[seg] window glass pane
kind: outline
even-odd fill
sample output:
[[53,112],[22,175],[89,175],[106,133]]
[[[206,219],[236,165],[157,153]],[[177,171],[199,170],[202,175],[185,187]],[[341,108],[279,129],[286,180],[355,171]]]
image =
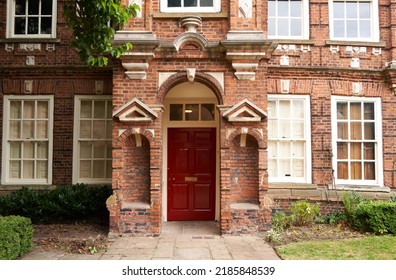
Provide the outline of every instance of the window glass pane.
[[289,34],[289,19],[287,18],[279,18],[277,19],[278,27],[277,25],[278,31],[278,35],[281,36],[288,36]]
[[41,15],[52,15],[52,2],[54,1],[50,0],[41,0],[42,4],[41,5]]
[[362,124],[359,122],[351,122],[351,140],[361,140],[362,138]]
[[351,151],[351,159],[357,160],[358,159],[362,159],[361,148],[361,143],[350,143]]
[[42,17],[41,20],[41,25],[40,34],[51,34],[52,30],[52,19],[49,17]]
[[344,19],[345,15],[344,10],[345,12],[344,7],[345,7],[343,2],[333,2],[333,17],[336,18],[340,19]]
[[277,123],[277,121],[275,120],[268,120],[268,130],[269,138],[278,138]]
[[200,6],[203,7],[213,7],[213,0],[201,0],[200,2]]
[[278,155],[277,148],[277,142],[273,141],[269,141],[268,146],[268,156],[269,158],[276,157]]
[[279,102],[280,117],[282,118],[290,118],[291,116],[291,108],[290,101],[288,100],[282,100],[280,101]]
[[276,20],[275,18],[271,18],[269,19],[268,20],[268,34],[271,35],[276,35]]
[[280,160],[279,161],[279,172],[281,177],[291,177],[291,161],[289,160],[282,159]]
[[364,126],[364,139],[371,140],[375,140],[375,124],[373,123],[365,123]]
[[364,119],[367,120],[374,120],[374,103],[364,103]]
[[276,14],[276,4],[275,0],[269,0],[268,3],[268,16],[271,17],[275,16]]
[[291,158],[291,143],[288,141],[280,141],[279,144],[279,157],[284,157]]
[[105,161],[98,160],[94,160],[96,161],[93,161],[93,178],[104,178],[105,174]]
[[112,137],[112,121],[110,120],[106,122],[106,137],[107,139],[111,139]]
[[94,104],[94,118],[105,118],[106,110],[106,102],[104,101],[95,101]]
[[275,159],[270,159],[269,162],[268,171],[269,177],[278,177],[277,166],[277,160]]
[[92,156],[92,147],[90,143],[89,142],[81,141],[80,144],[80,158],[84,159],[91,158]]
[[350,103],[350,109],[351,111],[350,116],[351,120],[360,120],[362,119],[361,112],[361,103]]
[[94,154],[93,158],[105,158],[106,150],[106,142],[102,141],[97,141],[93,143]]
[[354,180],[361,180],[362,178],[362,166],[361,162],[351,162],[351,178]]
[[10,104],[10,118],[17,119],[21,118],[21,102],[19,101],[11,101]]
[[367,20],[362,20],[358,23],[360,23],[360,31],[359,36],[362,38],[370,38],[371,36],[371,22]]
[[9,139],[20,139],[21,137],[21,122],[19,121],[10,121],[9,134]]
[[371,18],[370,3],[368,2],[360,2],[359,5],[359,15],[360,19],[369,19]]
[[305,150],[304,147],[304,142],[300,141],[297,141],[293,142],[293,157],[304,157]]
[[304,160],[300,159],[298,159],[293,160],[293,177],[304,177]]
[[214,104],[201,104],[201,120],[206,121],[206,120],[211,121],[209,120],[214,120]]
[[293,118],[298,118],[303,119],[304,117],[304,110],[305,112],[304,105],[304,101],[300,100],[294,100],[293,103]]
[[82,120],[81,122],[80,120],[80,138],[91,138],[91,121],[86,121]]
[[48,170],[48,165],[47,161],[37,161],[37,165],[36,170],[37,168],[36,174],[36,178],[39,179],[45,179],[47,178]]
[[39,0],[29,0],[28,3],[28,14],[31,15],[39,15]]
[[344,122],[341,122],[337,123],[337,139],[341,139],[346,140],[348,139],[348,123]]
[[302,30],[301,19],[291,19],[291,24],[290,35],[293,36],[301,36],[302,34]]
[[364,159],[367,160],[374,160],[375,158],[375,148],[374,143],[364,143]]
[[20,179],[21,169],[21,162],[19,161],[10,161],[10,165],[9,170],[10,168],[9,175],[10,179]]
[[337,179],[348,179],[348,163],[346,162],[338,162],[337,165]]
[[107,160],[106,163],[106,178],[111,178],[112,176],[112,162],[111,160]]
[[170,104],[170,120],[183,120],[183,104]]
[[346,35],[348,37],[354,38],[358,37],[358,31],[357,20],[350,20],[346,21],[346,28],[347,26]]
[[274,101],[268,101],[267,105],[268,117],[276,117],[276,102]]
[[27,161],[25,160],[21,163],[23,163],[23,167],[22,176],[23,179],[34,179],[34,161]]
[[81,101],[80,110],[80,117],[83,118],[91,118],[92,114],[92,102],[90,101]]
[[18,35],[22,34],[26,34],[26,19],[24,18],[17,17],[15,18],[14,27],[14,33]]
[[297,138],[298,139],[304,138],[304,122],[302,121],[294,121],[292,125],[293,125],[293,138]]
[[364,165],[364,179],[367,180],[375,180],[375,163],[373,162],[365,162]]
[[35,111],[34,106],[35,108],[35,102],[33,101],[26,101],[24,102],[23,113],[23,118],[28,119],[34,119],[35,117]]
[[17,142],[11,142],[10,145],[10,158],[14,159],[18,159],[21,158],[21,143]]
[[112,145],[111,141],[108,141],[107,144],[106,153],[106,157],[110,159],[112,158]]
[[337,159],[348,159],[348,143],[344,142],[341,142],[337,143]]
[[279,137],[282,138],[291,138],[291,133],[292,131],[291,126],[291,122],[287,120],[280,120],[279,123],[279,133],[280,133]]
[[280,0],[276,1],[278,2],[278,7],[277,12],[278,10],[278,16],[288,16],[289,14],[289,2],[285,0]]
[[344,119],[344,120],[348,118],[348,104],[346,103],[339,103],[341,102],[337,103],[337,119]]
[[46,101],[37,101],[37,118],[43,118],[47,119],[48,117],[48,102]]
[[87,160],[84,160],[80,161],[80,178],[91,178],[91,161]]
[[23,145],[23,158],[27,159],[31,159],[34,158],[34,148],[35,144],[32,142],[24,142]]
[[40,139],[44,139],[48,138],[48,132],[47,125],[47,121],[37,121],[36,123],[37,129],[36,134],[36,138]]
[[344,4],[346,4],[346,17],[350,19],[354,19],[357,18],[357,2],[350,2],[348,1]]
[[15,15],[25,15],[26,13],[26,0],[16,0],[15,5]]
[[334,28],[333,32],[335,37],[344,38],[345,36],[345,22],[342,20],[334,20]]
[[28,20],[28,34],[38,34],[38,17],[29,17]]
[[98,121],[99,120],[94,120],[93,123],[93,139],[105,139],[106,135],[106,131],[105,126],[106,121],[102,120]]
[[184,0],[184,7],[195,7],[199,6],[197,4],[197,0]]
[[181,0],[168,0],[168,7],[181,7]]
[[290,15],[293,17],[302,17],[302,1],[295,1],[291,0],[290,3]]
[[25,139],[33,139],[34,137],[34,121],[23,121],[22,138]]
[[185,120],[199,120],[199,105],[197,104],[186,104],[185,107]]
[[48,157],[48,143],[46,142],[38,142],[37,145],[37,158],[42,159],[47,159]]

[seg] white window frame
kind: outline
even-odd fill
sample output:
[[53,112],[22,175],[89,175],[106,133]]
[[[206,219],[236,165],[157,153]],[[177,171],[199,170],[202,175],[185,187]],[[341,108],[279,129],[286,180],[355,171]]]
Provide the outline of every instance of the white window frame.
[[14,31],[14,24],[15,20],[14,16],[15,12],[15,0],[7,0],[7,26],[6,30],[7,38],[33,38],[48,39],[52,39],[56,38],[57,20],[57,0],[53,0],[52,13],[52,29],[51,34],[15,34]]
[[213,13],[220,12],[221,8],[221,0],[213,0],[213,6],[211,7],[168,7],[168,0],[161,0],[160,3],[160,10],[161,12],[172,13],[195,13],[204,12]]
[[[304,166],[305,170],[305,176],[300,178],[301,177],[267,177],[270,183],[280,182],[295,183],[301,183],[312,184],[312,168],[311,145],[311,118],[310,99],[310,95],[291,95],[269,94],[268,97],[268,101],[291,100],[303,100],[305,107],[304,124],[305,146],[304,160],[305,164]],[[270,155],[268,155],[268,165],[269,163]],[[272,141],[271,140],[268,135],[268,141]],[[268,115],[268,120],[272,119]]]
[[112,95],[76,95],[74,102],[74,122],[73,145],[73,174],[72,178],[73,184],[81,183],[98,184],[108,184],[112,182],[112,178],[91,178],[93,179],[85,178],[79,178],[80,162],[80,147],[79,143],[80,133],[80,117],[81,101],[85,100],[94,101],[112,101]]
[[[378,42],[379,42],[380,38],[379,33],[379,17],[378,4],[378,0],[338,0],[340,1],[334,0],[329,0],[329,18],[330,38],[331,40],[344,41]],[[333,16],[334,12],[333,5],[334,2],[371,2],[371,16],[372,14],[371,21],[371,38],[360,38],[358,37],[354,38],[342,37],[338,37],[334,36],[334,20]]]
[[[331,99],[332,132],[332,140],[333,160],[332,164],[333,166],[335,185],[351,186],[355,185],[358,186],[378,186],[383,187],[383,152],[382,143],[383,139],[382,130],[382,119],[381,98],[369,97],[358,97],[336,96],[332,96]],[[375,172],[376,180],[366,180],[338,179],[337,168],[337,132],[338,134],[337,125],[337,102],[367,102],[374,103],[375,132],[376,137],[375,166]],[[348,161],[350,160],[350,156],[348,156]],[[348,118],[348,122],[351,120]],[[346,140],[342,142],[346,142]]]
[[[3,126],[2,160],[2,178],[1,183],[11,185],[52,185],[52,170],[53,166],[52,162],[53,154],[53,123],[54,101],[54,97],[49,95],[31,96],[25,96],[5,95],[4,98]],[[44,100],[48,101],[49,106],[48,115],[48,154],[47,179],[10,179],[9,177],[10,165],[9,167],[10,153],[10,147],[8,139],[10,130],[9,129],[10,102],[15,100],[20,101],[28,101],[33,100],[37,101]]]
[[[302,27],[302,32],[301,36],[286,36],[272,35],[268,34],[268,38],[271,39],[301,39],[308,40],[309,38],[309,0],[301,0],[302,4],[302,24],[301,29]],[[269,16],[269,11],[268,13],[268,18]]]

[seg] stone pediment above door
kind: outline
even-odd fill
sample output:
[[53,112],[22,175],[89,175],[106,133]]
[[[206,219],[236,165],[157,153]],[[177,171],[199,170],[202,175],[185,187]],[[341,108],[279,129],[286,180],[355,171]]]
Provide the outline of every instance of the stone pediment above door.
[[115,117],[124,122],[150,122],[157,118],[158,114],[143,102],[136,98],[134,98],[113,113],[113,117]]
[[236,104],[227,110],[222,113],[222,116],[228,120],[230,122],[261,122],[264,118],[268,117],[267,116],[266,112],[256,105],[250,101],[246,99],[244,99],[244,100]]

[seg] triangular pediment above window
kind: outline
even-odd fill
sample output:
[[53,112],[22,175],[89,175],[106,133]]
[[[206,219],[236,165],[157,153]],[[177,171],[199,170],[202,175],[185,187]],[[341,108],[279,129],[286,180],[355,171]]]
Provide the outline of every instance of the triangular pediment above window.
[[268,117],[267,116],[266,112],[253,103],[246,99],[236,104],[229,109],[224,112],[223,113],[223,117],[227,119],[230,122],[261,122],[264,118]]
[[120,108],[115,112],[114,111],[113,117],[115,117],[124,122],[149,122],[153,120],[158,117],[157,113],[155,112],[151,109],[144,103],[138,99],[134,98]]

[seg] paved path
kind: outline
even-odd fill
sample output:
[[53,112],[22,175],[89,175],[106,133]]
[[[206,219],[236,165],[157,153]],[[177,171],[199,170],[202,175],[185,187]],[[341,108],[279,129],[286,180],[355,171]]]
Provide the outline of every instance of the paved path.
[[53,259],[68,260],[72,259],[77,260],[87,259],[92,260],[234,260],[279,260],[279,258],[271,246],[266,243],[261,237],[251,235],[237,236],[224,235],[220,236],[217,222],[168,222],[164,226],[160,237],[122,237],[112,240],[108,250],[103,253],[97,253],[93,255],[84,255],[68,254],[60,252],[44,251],[32,251],[25,255],[22,259],[31,259],[49,260]]

